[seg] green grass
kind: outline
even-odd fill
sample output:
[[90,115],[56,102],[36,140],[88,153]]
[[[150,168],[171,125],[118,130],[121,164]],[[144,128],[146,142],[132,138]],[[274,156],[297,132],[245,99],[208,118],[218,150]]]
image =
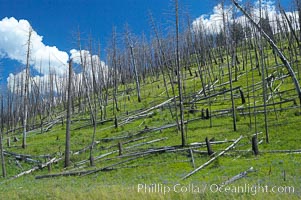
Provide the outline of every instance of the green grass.
[[[301,199],[301,163],[300,154],[286,153],[269,153],[270,150],[293,150],[300,149],[300,108],[294,106],[293,102],[268,107],[268,128],[270,143],[265,143],[264,117],[262,113],[254,114],[254,109],[247,110],[247,106],[262,105],[263,103],[261,84],[257,69],[252,70],[249,59],[245,71],[239,71],[241,75],[237,82],[233,82],[233,87],[239,86],[243,89],[246,100],[244,114],[236,113],[237,121],[237,131],[233,130],[231,113],[221,115],[214,117],[210,120],[200,119],[202,109],[211,108],[213,114],[222,109],[231,109],[230,93],[214,97],[196,102],[195,107],[198,111],[193,113],[189,112],[191,105],[185,105],[185,120],[198,119],[186,124],[187,144],[198,142],[204,142],[206,137],[213,138],[217,141],[224,140],[234,140],[241,135],[245,136],[235,148],[206,167],[185,180],[180,179],[194,169],[189,149],[176,152],[163,152],[152,154],[115,166],[112,170],[100,172],[86,176],[74,177],[60,177],[48,179],[35,179],[35,176],[70,171],[78,171],[103,168],[127,159],[118,156],[117,147],[118,142],[123,142],[123,153],[128,154],[168,146],[176,146],[181,144],[181,135],[177,130],[176,126],[164,130],[137,134],[147,127],[152,128],[175,123],[175,117],[172,119],[168,106],[153,110],[153,115],[134,120],[114,129],[114,120],[97,125],[96,140],[100,142],[93,151],[94,158],[113,151],[116,151],[110,155],[95,161],[95,166],[91,167],[88,162],[82,165],[78,163],[89,158],[89,151],[71,157],[72,165],[65,170],[63,160],[53,164],[50,172],[45,168],[13,180],[7,180],[11,177],[25,170],[32,168],[36,165],[20,161],[22,169],[16,165],[14,157],[6,157],[6,162],[8,178],[0,178],[0,199],[7,199],[255,199]],[[29,132],[27,140],[28,145],[25,150],[21,148],[21,133],[11,133],[4,138],[17,136],[20,140],[12,143],[12,147],[5,149],[8,151],[38,156],[47,154],[57,158],[63,156],[65,141],[65,125],[59,122],[47,132],[41,134],[39,129]],[[151,83],[151,76],[141,86],[142,102],[138,104],[135,89],[129,93],[130,99],[125,95],[118,97],[120,111],[117,114],[118,122],[123,122],[127,119],[126,111],[131,117],[139,109],[146,109],[163,102],[167,99],[162,74],[157,82]],[[258,184],[269,187],[294,186],[294,193],[248,192],[235,193],[231,192],[213,192],[209,189],[212,184],[220,184],[253,166],[255,171],[230,185],[231,188],[247,185],[251,187]],[[89,113],[75,111],[72,116],[73,122],[71,126],[71,151],[75,152],[86,147],[91,144],[93,130],[91,126],[79,129],[75,129],[89,123],[89,120],[75,121],[82,119],[89,119]],[[184,192],[170,192],[166,194],[159,192],[138,192],[138,184],[162,184],[171,188],[178,183],[183,187],[193,184],[200,186],[206,185],[207,189],[202,193]],[[185,94],[188,96],[202,89],[201,82],[198,77],[190,77],[189,73],[185,71]],[[258,135],[258,140],[264,141],[259,145],[260,155],[254,156],[251,150],[251,137],[256,131],[262,133]],[[293,90],[276,96],[267,103],[277,102],[292,98],[298,102],[296,92]],[[290,78],[288,78],[283,81],[279,80],[275,81],[273,89],[281,83],[280,92],[295,88]],[[209,156],[195,152],[194,157],[196,167],[200,166],[209,160]],[[252,71],[254,75],[254,83],[258,83],[259,89],[254,92],[247,90],[247,79],[250,87],[252,83]],[[212,145],[213,151],[219,153],[232,143],[230,143]],[[112,101],[109,97],[107,109],[107,119],[113,118]],[[127,148],[142,143],[165,137],[168,138],[155,143],[140,145],[134,148]],[[238,91],[234,91],[236,108],[241,106],[241,99]],[[211,94],[229,88],[229,84],[219,87],[215,87]],[[281,68],[268,68],[268,74],[285,71]],[[214,76],[219,77],[218,66],[213,64],[212,69]],[[270,58],[270,66],[275,66],[270,49],[266,48]],[[217,85],[228,81],[226,74]],[[146,137],[130,143],[124,143],[138,137]],[[273,109],[287,108],[287,110],[275,113]],[[63,113],[62,106],[55,109],[56,113]],[[206,151],[206,146],[201,146],[195,150]],[[174,102],[170,103],[173,112],[175,115]],[[168,91],[171,96],[172,90],[169,82]],[[126,86],[119,86],[118,91],[124,90]],[[196,65],[192,65],[192,71],[198,70]],[[189,102],[193,97],[189,97],[184,102]],[[136,88],[132,82],[128,87]],[[263,111],[263,107],[259,107],[256,111]],[[130,137],[122,139],[115,139],[124,136]],[[224,73],[228,74],[228,69],[224,68]],[[242,55],[239,51],[238,56],[242,60]],[[100,111],[98,111],[98,120],[100,120]],[[208,73],[205,78],[208,82]],[[37,157],[42,162],[46,161]]]

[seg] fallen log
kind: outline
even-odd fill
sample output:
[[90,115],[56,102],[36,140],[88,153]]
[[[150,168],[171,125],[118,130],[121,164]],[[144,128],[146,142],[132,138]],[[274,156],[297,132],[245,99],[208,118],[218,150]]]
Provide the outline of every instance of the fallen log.
[[13,180],[27,174],[29,174],[39,169],[45,168],[46,167],[51,164],[59,161],[63,159],[61,158],[54,158],[56,157],[53,158],[47,162],[35,167],[31,169],[18,174],[8,179],[7,181]]
[[220,187],[222,187],[226,185],[230,184],[236,181],[237,180],[238,180],[247,176],[248,173],[254,172],[256,171],[252,168],[254,167],[250,167],[249,169],[243,172],[239,173],[239,174],[234,176],[228,180],[220,184]]
[[[145,136],[137,138],[122,142],[123,144],[127,144],[141,140],[148,138],[150,136]],[[110,149],[118,146],[117,145],[117,144],[113,145],[112,145],[108,147],[102,148],[103,149]],[[114,140],[118,140],[115,138],[109,138],[107,139]]]
[[[88,123],[88,124],[83,125],[79,127],[74,128],[73,130],[78,130],[84,128],[90,127],[94,125],[92,123]],[[104,123],[113,121],[113,118],[109,119],[96,122],[97,125],[102,124]]]
[[[204,100],[215,97],[221,95],[225,94],[226,93],[231,91],[230,89],[228,89],[212,94],[211,95],[197,98],[190,102],[190,104],[192,103],[196,103],[198,101]],[[239,86],[234,88],[233,87],[232,91],[239,90],[241,87]]]
[[4,154],[9,156],[26,158],[50,158],[50,155],[38,155],[38,156],[26,154],[20,154],[13,152],[11,152],[4,150]]
[[[212,144],[221,144],[233,142],[236,140],[226,140],[224,141],[209,141],[211,145]],[[195,143],[191,143],[189,146],[193,147],[198,146],[205,146],[206,144],[206,142],[193,142]]]
[[[85,173],[90,172],[88,171],[79,171],[77,172],[67,172],[54,174],[50,174],[37,176],[34,178],[36,179],[51,178],[63,176],[79,176]],[[95,170],[91,170],[89,171],[93,171]]]
[[[158,139],[157,139],[150,141],[149,141],[142,143],[137,144],[127,147],[123,148],[123,150],[127,150],[135,147],[144,145],[149,144],[150,144],[164,140],[169,139],[166,137]],[[113,151],[103,154],[94,158],[94,161],[98,160],[105,157],[115,153],[119,152],[119,150],[113,150]],[[84,164],[90,161],[88,160],[90,159],[85,159],[87,160],[83,160],[75,164],[75,166],[83,165]]]
[[88,172],[82,174],[81,176],[85,176],[88,175],[102,171],[106,171],[114,169],[112,168],[114,167],[121,164],[137,159],[141,157],[144,157],[144,155],[140,155],[138,156],[124,160],[113,164],[106,167],[101,168],[94,170],[90,171],[86,171]]
[[182,180],[183,180],[189,177],[197,172],[203,168],[207,166],[214,161],[219,157],[221,156],[228,151],[234,147],[243,137],[244,136],[241,136],[237,139],[229,146],[223,151],[221,152],[216,156],[212,158],[208,161],[199,167],[189,173],[182,178]]
[[262,151],[262,153],[301,153],[301,149],[298,149],[294,150],[270,150]]

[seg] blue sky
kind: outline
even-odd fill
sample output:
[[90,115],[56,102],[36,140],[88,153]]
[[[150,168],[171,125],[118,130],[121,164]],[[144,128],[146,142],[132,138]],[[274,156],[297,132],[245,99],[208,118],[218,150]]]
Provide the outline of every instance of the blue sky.
[[[44,43],[48,45],[56,45],[62,50],[67,51],[77,46],[73,41],[79,26],[80,31],[87,35],[91,33],[94,38],[104,43],[109,39],[113,25],[117,27],[117,32],[122,31],[125,23],[128,23],[132,31],[138,34],[142,32],[149,32],[150,28],[149,24],[148,9],[153,13],[155,19],[164,23],[164,19],[167,20],[171,11],[171,0],[71,0],[0,0],[0,18],[9,17],[14,17],[17,19],[27,19],[39,35],[43,36]],[[180,0],[180,4],[183,6],[183,10],[188,10],[193,19],[205,13],[209,13],[216,4],[216,0]]]
[[[26,30],[24,30],[24,36],[17,35],[19,39],[14,40],[14,34],[13,29],[8,26],[14,24],[24,28],[29,23],[36,34],[35,38],[38,48],[32,48],[42,58],[45,54],[54,55],[53,65],[63,68],[70,53],[70,49],[77,49],[76,38],[76,33],[79,27],[84,39],[91,35],[93,39],[100,42],[104,48],[111,35],[112,26],[117,26],[117,32],[123,32],[125,23],[129,24],[130,29],[137,35],[144,33],[148,36],[151,29],[149,23],[148,10],[152,13],[156,21],[166,25],[171,24],[173,10],[171,0],[71,0],[0,0],[0,20],[7,18],[5,24],[8,28],[1,33],[7,34],[7,41],[12,40],[12,46],[3,38],[4,46],[0,46],[0,78],[2,78],[1,84],[5,83],[9,73],[17,73],[24,68],[24,59],[20,56],[25,56],[26,52],[22,54],[10,56],[6,55],[6,48],[12,52],[18,54],[12,48],[20,45],[20,50],[24,49],[26,34]],[[188,12],[192,20],[197,18],[204,14],[213,14],[213,8],[218,4],[219,0],[179,0],[180,7],[183,12]],[[288,9],[291,7],[291,0],[281,0],[281,4]],[[7,57],[14,58],[17,62],[7,59]],[[0,24],[0,34],[4,24]],[[46,54],[43,50],[47,50]]]

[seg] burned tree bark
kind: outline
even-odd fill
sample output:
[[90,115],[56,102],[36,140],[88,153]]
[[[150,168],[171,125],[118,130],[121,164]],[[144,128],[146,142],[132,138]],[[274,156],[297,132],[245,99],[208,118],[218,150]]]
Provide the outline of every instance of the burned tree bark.
[[207,148],[208,155],[210,156],[214,153],[211,147],[210,140],[209,142],[208,137],[206,137],[205,140]]
[[256,157],[259,153],[258,146],[258,144],[257,135],[254,135],[252,138],[252,149]]
[[71,89],[72,79],[72,60],[70,60],[69,63],[69,70],[68,87],[68,100],[67,105],[66,128],[66,133],[65,150],[65,167],[68,167],[70,164],[70,135],[71,117],[71,109],[72,93]]
[[141,101],[140,86],[138,73],[136,63],[134,56],[133,50],[133,46],[130,46],[131,55],[132,57],[132,61],[134,69],[134,74],[136,83],[136,87],[137,93],[138,102],[142,102]]
[[182,146],[185,146],[186,142],[185,134],[184,121],[184,114],[183,97],[182,90],[183,86],[182,81],[182,76],[180,64],[179,49],[179,25],[178,6],[178,0],[176,0],[175,3],[176,22],[176,56],[177,74],[177,79],[179,96],[180,112],[180,127],[182,142]]
[[3,97],[1,97],[1,114],[0,118],[1,116],[0,132],[0,154],[1,158],[2,172],[2,176],[5,177],[6,177],[6,170],[5,161],[3,147],[3,136],[4,120],[4,113],[3,108],[4,110],[3,103]]
[[29,83],[30,65],[30,49],[32,32],[32,28],[30,26],[29,30],[29,34],[27,44],[27,49],[26,64],[25,79],[24,94],[24,107],[23,124],[23,131],[22,148],[26,148],[27,127],[28,109],[28,91]]

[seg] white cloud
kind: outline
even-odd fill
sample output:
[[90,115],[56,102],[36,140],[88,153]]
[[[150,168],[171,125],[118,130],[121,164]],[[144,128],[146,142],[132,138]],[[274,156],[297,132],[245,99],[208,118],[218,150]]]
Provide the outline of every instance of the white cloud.
[[[48,92],[46,86],[48,86],[50,81],[50,77],[55,78],[57,83],[64,83],[68,70],[68,64],[69,56],[67,52],[61,51],[55,46],[48,46],[43,43],[43,37],[39,35],[36,31],[32,30],[30,46],[30,65],[41,74],[39,76],[31,77],[29,88],[35,83],[41,87],[40,92]],[[26,20],[17,20],[13,17],[9,18],[5,17],[0,22],[0,58],[7,58],[18,61],[24,65],[26,64],[27,44],[29,36],[29,31],[31,27],[30,23]],[[24,83],[25,66],[22,71],[16,74],[10,74],[7,78],[7,85],[10,91],[17,93],[21,89],[20,85]],[[97,72],[104,71],[104,78],[107,78],[108,68],[106,64],[96,55],[92,55],[92,59],[97,71]],[[90,51],[82,50],[83,57],[86,62],[86,70],[89,79],[92,76]],[[70,56],[75,64],[80,64],[80,51],[73,49],[70,52]],[[62,88],[57,88],[57,84],[53,86],[55,92]],[[83,75],[79,73],[75,76],[79,78]],[[56,74],[56,76],[52,76],[52,74]],[[9,65],[4,67],[10,67]]]
[[[5,57],[21,62],[22,64],[26,64],[27,44],[29,35],[29,31],[31,26],[27,20],[17,20],[13,17],[9,18],[5,17],[0,22],[0,58]],[[63,51],[60,51],[57,47],[53,46],[48,46],[43,43],[43,37],[39,35],[33,29],[31,39],[30,65],[42,74],[49,74],[49,68],[48,64],[49,62],[51,67],[50,70],[55,71],[58,75],[62,75],[66,72],[67,68],[67,64],[69,57],[67,53]],[[43,63],[41,68],[40,63]]]
[[[223,8],[221,4],[217,4],[213,9],[213,13],[209,15],[208,14],[204,14],[202,15],[198,18],[194,20],[192,24],[194,29],[197,30],[201,26],[203,30],[205,30],[213,32],[220,32],[221,29],[222,31],[223,25]],[[231,6],[224,6],[224,14],[226,18],[232,15],[232,10]]]
[[[203,29],[208,31],[217,33],[221,31],[223,26],[223,7],[219,4],[213,8],[213,13],[209,15],[202,15],[198,18],[193,21],[192,25],[194,30],[198,30],[200,25]],[[270,22],[271,26],[274,32],[277,32],[277,26],[278,26],[276,21],[277,16],[281,23],[286,23],[277,9],[276,10],[275,2],[270,0],[262,0],[261,9],[261,14],[264,19],[267,12]],[[259,1],[256,1],[253,6],[250,13],[253,19],[258,23],[260,18],[260,6]],[[233,21],[232,18],[233,10],[234,10],[232,5],[227,5],[229,6],[224,6],[224,12],[230,23]],[[240,15],[240,16],[235,19],[239,22],[244,26],[246,20],[244,16]],[[293,16],[297,18],[295,21],[298,21],[298,12],[286,12],[289,18]],[[298,24],[293,24],[293,28],[299,29]]]

